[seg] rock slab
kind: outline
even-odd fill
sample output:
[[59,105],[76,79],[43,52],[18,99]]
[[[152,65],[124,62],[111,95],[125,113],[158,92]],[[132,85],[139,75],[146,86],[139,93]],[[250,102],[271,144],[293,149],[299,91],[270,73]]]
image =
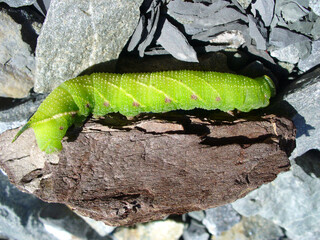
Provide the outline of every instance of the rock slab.
[[0,10],[0,97],[22,98],[27,96],[34,83],[35,60],[30,47],[27,43],[23,41],[21,30],[22,26],[14,21],[7,13],[5,10]]
[[133,32],[138,22],[139,16],[139,10],[142,0],[129,1],[123,0],[118,0],[102,1],[96,0],[90,1],[80,0],[61,1],[57,0],[53,0],[50,5],[41,33],[39,37],[36,52],[37,57],[35,91],[38,92],[50,92],[56,87],[64,81],[77,76],[83,71],[92,66],[99,63],[117,59],[124,46]]
[[291,239],[312,240],[319,239],[320,235],[319,227],[320,211],[320,194],[318,190],[320,186],[320,181],[319,177],[320,171],[320,163],[319,165],[320,156],[319,151],[312,150],[296,159],[298,164],[293,164],[290,171],[279,175],[272,184],[267,184],[249,194],[244,198],[237,201],[231,204],[241,215],[248,216],[259,215],[286,229],[287,236]]
[[293,121],[297,129],[297,146],[292,154],[291,158],[293,159],[296,157],[300,156],[310,150],[315,149],[320,150],[320,110],[320,67],[318,67],[308,73],[303,75],[292,83],[285,91],[283,99],[291,105],[294,109],[294,111],[291,115]]
[[[319,67],[303,75],[289,86],[281,97],[284,101],[278,101],[274,104],[281,109],[279,110],[290,115],[297,129],[296,143],[297,147],[292,153],[290,159],[292,164],[291,171],[280,174],[271,184],[267,184],[252,192],[244,198],[232,203],[233,207],[241,214],[247,216],[259,215],[273,222],[286,230],[286,234],[290,239],[315,240],[320,238],[319,223],[320,225],[320,195],[318,190],[320,186],[320,144],[319,135],[320,117],[319,113],[320,105],[320,86],[319,81],[320,69]],[[286,110],[282,105],[284,104],[288,105]]]

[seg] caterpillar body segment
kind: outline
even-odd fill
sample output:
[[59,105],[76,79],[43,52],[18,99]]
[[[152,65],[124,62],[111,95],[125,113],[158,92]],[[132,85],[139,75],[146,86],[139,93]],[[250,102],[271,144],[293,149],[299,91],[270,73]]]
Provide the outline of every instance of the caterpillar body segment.
[[95,73],[89,76],[82,76],[66,81],[58,87],[45,99],[36,112],[14,138],[14,142],[21,133],[30,127],[34,129],[39,148],[47,153],[52,153],[62,149],[61,141],[69,127],[76,122],[81,122],[91,113],[96,116],[103,116],[112,112],[118,112],[126,116],[134,116],[143,112],[152,112],[157,113],[180,109],[188,110],[198,108],[210,110],[219,109],[225,112],[236,109],[245,112],[255,109],[265,107],[269,104],[269,100],[275,93],[275,87],[272,80],[268,76],[264,76],[254,79],[243,76],[225,73],[182,70],[183,71],[170,71],[150,73],[135,73],[125,74],[103,73]]

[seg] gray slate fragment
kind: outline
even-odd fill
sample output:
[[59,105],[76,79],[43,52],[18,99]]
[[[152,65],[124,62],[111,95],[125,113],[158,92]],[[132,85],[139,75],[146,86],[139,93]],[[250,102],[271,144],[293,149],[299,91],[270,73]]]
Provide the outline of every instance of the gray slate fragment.
[[311,149],[316,149],[320,150],[320,110],[320,66],[310,73],[303,75],[297,80],[289,86],[283,99],[295,108],[296,113],[291,117],[297,129],[296,149],[291,153],[291,158],[294,158],[303,154]]
[[225,7],[215,14],[210,15],[205,18],[202,17],[196,18],[194,22],[192,22],[192,26],[200,28],[209,28],[220,25],[225,24],[236,21],[241,20],[245,22],[248,22],[247,16],[246,16],[242,14],[238,11],[232,8],[226,7]]
[[210,236],[205,227],[205,226],[194,220],[191,220],[189,226],[184,230],[183,235],[183,239],[186,240],[208,240]]
[[21,31],[22,26],[14,21],[3,9],[0,13],[0,97],[22,98],[27,96],[34,83],[35,60],[29,45],[23,41]]
[[251,38],[247,37],[248,35],[248,28],[246,24],[239,22],[233,22],[228,24],[214,27],[207,30],[205,30],[193,35],[192,38],[192,39],[196,39],[202,41],[208,42],[214,38],[214,37],[226,32],[233,31],[235,30],[241,32],[247,42]]
[[249,33],[251,37],[251,38],[255,40],[256,48],[259,50],[266,50],[266,39],[262,34],[258,28],[254,18],[250,15],[248,16],[249,22]]
[[[9,182],[8,177],[4,175],[2,171],[0,171],[0,236],[2,235],[11,239],[36,240],[34,239],[49,240],[73,239],[92,240],[110,240],[111,238],[107,236],[102,237],[89,225],[81,218],[70,210],[67,206],[60,204],[48,203],[44,202],[32,195],[24,193],[19,190]],[[19,161],[24,161],[23,156]]]
[[309,0],[309,5],[313,12],[317,14],[319,17],[320,15],[320,5],[319,0]]
[[3,2],[7,4],[11,7],[16,7],[14,8],[18,7],[30,5],[34,4],[37,0],[0,0],[0,2]]
[[[212,2],[212,4],[206,5],[202,3],[199,3],[189,2],[181,0],[176,0],[178,1],[170,1],[167,6],[169,15],[176,17],[177,17],[178,22],[180,20],[186,19],[184,18],[191,20],[194,16],[205,18],[209,17],[211,15],[220,11],[227,6],[230,5],[230,2],[225,0],[217,1]],[[180,15],[181,19],[179,17]]]
[[38,221],[37,214],[37,210],[44,206],[44,203],[32,195],[21,192],[9,182],[8,178],[0,170],[0,234],[10,239],[17,239],[32,240],[36,239],[51,240],[58,240],[55,237],[46,231],[42,223]]
[[203,211],[195,211],[187,213],[190,217],[200,222],[205,218],[205,212]]
[[158,38],[157,43],[159,44],[172,55],[179,60],[189,62],[198,62],[197,55],[195,51],[191,45],[188,42],[185,36],[173,25],[166,19],[164,22],[160,37]]
[[[320,67],[311,72],[302,76],[286,89],[286,93],[283,99],[291,105],[294,109],[281,109],[291,115],[297,130],[296,149],[291,153],[292,164],[291,171],[279,174],[277,178],[271,183],[264,185],[258,189],[250,193],[244,198],[236,201],[231,205],[241,214],[247,216],[259,215],[286,229],[287,234],[291,239],[315,240],[320,238],[320,232],[319,228],[320,220],[320,193],[318,190],[320,186],[320,128]],[[282,105],[279,101],[276,105]]]
[[[148,18],[144,15],[141,16],[138,26],[132,37],[128,46],[128,51],[132,51],[137,45],[138,47],[139,55],[161,53],[169,53],[179,60],[191,62],[198,62],[196,53],[190,45],[181,31],[169,21],[162,16],[159,16],[161,9],[160,1],[153,1],[147,11],[152,15]],[[206,24],[211,24],[218,25],[215,34],[224,32],[226,28],[220,24],[230,21],[234,28],[229,30],[239,30],[238,26],[242,24],[233,24],[234,19],[239,20],[247,21],[246,16],[233,8],[229,8],[230,2],[226,1],[215,1],[207,5],[197,2],[185,2],[180,0],[178,1],[170,1],[168,5],[168,13],[177,20],[184,25],[187,34],[193,34],[201,32],[205,29],[211,30],[213,28],[204,25]],[[211,51],[216,51],[224,49],[228,47],[235,48],[239,47],[243,42],[242,33],[237,34],[233,34],[232,40],[228,34],[227,45],[225,41],[218,44],[220,46],[206,46],[206,50]],[[162,22],[160,36],[157,41],[157,43],[163,46],[164,50],[153,50],[150,52],[147,48],[154,38],[154,35],[157,29],[158,22]],[[212,42],[216,36],[208,36],[206,40]],[[239,38],[234,39],[234,35],[239,36]],[[145,38],[143,34],[148,34]],[[229,18],[225,16],[229,14]]]
[[286,2],[282,7],[281,14],[282,12],[282,17],[288,22],[293,22],[297,21],[301,18],[305,16],[309,13],[309,10],[299,3],[299,1],[289,1],[291,2]]
[[320,40],[316,40],[318,41],[313,41],[312,46],[312,50],[310,56],[301,60],[300,61],[298,64],[298,68],[302,71],[304,72],[320,64]]
[[[132,51],[136,46],[138,46],[139,56],[143,57],[146,52],[147,47],[149,46],[154,39],[154,36],[158,27],[160,15],[160,11],[162,2],[160,1],[152,1],[149,7],[146,11],[140,18],[137,26],[131,38],[127,49],[128,51]],[[150,13],[150,17],[145,16]]]
[[86,223],[98,233],[101,237],[105,237],[109,234],[114,231],[116,227],[106,225],[106,224],[101,221],[97,221],[91,218],[84,216],[79,215]]
[[286,27],[292,31],[301,33],[303,34],[311,37],[313,34],[312,35],[312,30],[314,27],[315,22],[311,21],[295,21],[297,22],[289,23],[288,23]]
[[311,42],[309,41],[302,41],[304,42],[300,42],[289,45],[283,48],[278,49],[274,50],[270,50],[270,52],[271,56],[276,58],[281,61],[294,64],[298,63],[300,59],[302,59],[308,56],[310,52],[311,48]]
[[[139,20],[138,24],[133,34],[132,35],[127,48],[128,51],[133,51],[138,45],[141,40],[143,33],[145,22],[146,21],[145,16],[141,16]],[[141,54],[140,55],[141,57]]]
[[320,38],[320,17],[319,17],[314,24],[312,30],[311,29],[311,33],[313,36],[314,40],[319,40]]
[[[26,123],[26,122],[32,115],[37,109],[41,102],[45,99],[46,95],[38,95],[34,97],[31,97],[27,99],[15,106],[5,110],[0,111],[0,134],[5,131],[7,130],[16,128]],[[1,104],[5,104],[1,102],[0,102]]]
[[92,228],[93,227],[89,224],[82,218],[73,212],[66,206],[62,204],[48,204],[37,211],[39,218],[39,220],[51,234],[56,236],[60,239],[68,239],[95,240],[111,240],[111,237],[107,236],[102,236]]
[[287,29],[279,27],[274,27],[276,28],[272,28],[271,31],[269,40],[269,44],[279,48],[283,48],[291,44],[304,41],[309,41],[309,38],[303,35],[296,33],[293,32]]
[[318,240],[320,237],[319,223],[320,225],[320,194],[319,189],[320,185],[319,172],[319,168],[320,156],[319,151],[313,151],[299,157],[298,161],[306,163],[314,169],[318,169],[307,173],[304,171],[304,167],[296,164],[292,164],[291,171],[279,174],[277,178],[271,183],[262,186],[258,189],[250,193],[245,197],[231,204],[239,213],[245,216],[250,216],[259,215],[286,229],[286,233],[291,239],[308,240]]
[[14,129],[19,127],[23,125],[28,121],[26,120],[23,120],[21,121],[4,122],[0,122],[0,134],[6,131],[7,130]]
[[185,30],[187,34],[192,35],[205,31],[217,26],[238,21],[248,22],[247,16],[243,14],[239,11],[234,8],[233,9],[234,5],[227,1],[216,1],[212,4],[207,6],[203,4],[197,3],[185,2],[180,0],[178,1],[170,1],[168,5],[168,14],[174,18],[179,22],[184,25]]
[[258,215],[256,215],[248,218],[243,216],[242,221],[241,221],[245,230],[245,235],[247,236],[248,240],[274,240],[279,239],[285,240],[284,238],[284,234],[282,230],[279,226],[275,224],[271,221],[264,218]]
[[257,12],[259,13],[261,17],[263,22],[266,27],[270,26],[274,13],[274,4],[275,6],[274,0],[258,0],[252,4],[251,7],[251,12],[252,12],[254,17],[257,17]]
[[241,220],[241,216],[235,211],[231,205],[232,204],[229,204],[222,206],[205,210],[206,216],[203,220],[202,222],[206,227],[207,229],[212,235],[217,236],[221,234],[223,232],[229,229]]
[[234,0],[232,1],[237,1],[240,5],[241,7],[245,9],[248,8],[252,1],[253,0]]
[[[43,0],[39,1],[36,1],[34,4],[35,7],[45,16],[49,8],[51,1],[52,0]],[[40,2],[40,6],[39,4]]]
[[39,37],[36,55],[37,57],[35,92],[49,92],[65,80],[75,77],[89,67],[95,64],[112,60],[117,59],[121,51],[128,40],[137,24],[139,16],[139,10],[142,0],[129,1],[121,0],[100,1],[98,0],[89,1],[81,0],[74,0],[66,1],[52,0],[43,28]]

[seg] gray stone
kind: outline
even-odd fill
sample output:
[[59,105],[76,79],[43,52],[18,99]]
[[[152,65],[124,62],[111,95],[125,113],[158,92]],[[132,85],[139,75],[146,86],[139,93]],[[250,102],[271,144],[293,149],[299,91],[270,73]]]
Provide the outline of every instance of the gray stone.
[[316,13],[319,17],[320,15],[320,7],[319,0],[309,0],[309,5],[315,14]]
[[37,109],[40,104],[44,99],[47,95],[35,95],[37,96],[32,96],[26,99],[21,100],[9,101],[5,102],[4,100],[0,100],[0,105],[9,107],[8,109],[4,109],[0,111],[0,134],[5,131],[11,129],[16,128],[24,124],[25,124],[29,117],[33,116],[32,115]]
[[18,98],[22,98],[27,96],[34,83],[34,78],[35,60],[29,45],[22,40],[21,25],[16,23],[3,9],[0,13],[0,96],[5,97]]
[[[267,51],[262,50],[258,50],[257,48],[252,45],[248,45],[247,48],[248,46],[248,51],[252,54],[256,56],[258,56],[266,60],[271,63],[275,64],[275,61],[274,60]],[[259,60],[254,61],[256,62]]]
[[[133,34],[130,39],[127,49],[132,52],[136,46],[140,57],[143,57],[146,52],[147,47],[153,42],[155,34],[160,29],[158,29],[160,18],[160,12],[163,5],[163,1],[148,1],[141,6],[143,10],[142,10],[140,19],[138,24]],[[165,20],[165,16],[162,16],[161,21]],[[167,54],[168,52],[164,50]],[[162,32],[162,29],[159,31]],[[176,30],[178,29],[173,29]]]
[[10,239],[17,239],[32,240],[37,239],[50,240],[54,240],[58,239],[46,231],[43,225],[38,219],[37,214],[37,210],[46,205],[45,203],[33,196],[25,193],[20,192],[17,188],[10,184],[8,178],[0,171],[0,231],[2,235]]
[[274,50],[270,50],[270,54],[271,56],[276,58],[281,61],[294,64],[298,63],[300,59],[304,58],[305,57],[310,53],[311,45],[310,41],[303,41],[305,42],[300,42],[289,45],[283,48],[278,49]]
[[298,3],[298,2],[291,1],[289,2],[288,2],[282,6],[282,17],[288,22],[294,22],[305,16],[309,13],[309,11]]
[[6,131],[7,130],[14,129],[19,127],[23,125],[28,121],[26,120],[24,121],[20,121],[4,122],[0,122],[0,134]]
[[238,21],[248,22],[247,16],[240,11],[236,9],[234,5],[227,1],[221,1],[214,1],[213,4],[207,5],[200,3],[194,3],[183,1],[170,1],[168,5],[168,14],[174,18],[180,23],[183,24],[185,30],[187,34],[192,35],[197,34],[201,32],[206,31],[212,28],[231,23]]
[[209,234],[204,226],[198,222],[194,220],[191,220],[190,223],[183,233],[183,239],[186,240],[208,240],[210,235]]
[[112,232],[114,231],[115,227],[109,226],[104,223],[101,221],[97,221],[91,218],[83,216],[78,214],[82,219],[86,221],[87,224],[91,227],[102,237],[106,236]]
[[61,204],[52,204],[44,202],[32,195],[24,193],[20,191],[10,183],[6,175],[0,170],[0,234],[5,237],[12,239],[35,240],[33,239],[50,240],[80,239],[87,240],[107,240],[112,238],[106,236],[102,236],[85,221],[74,213],[66,206]]
[[266,39],[261,32],[262,31],[258,27],[255,19],[250,15],[248,16],[249,22],[249,33],[251,38],[255,40],[255,44],[257,49],[260,50],[266,50]]
[[[200,19],[205,19],[209,21],[211,17],[215,17],[209,15],[214,15],[216,14],[227,6],[230,5],[230,2],[223,0],[219,1],[215,1],[211,4],[206,5],[206,4],[201,3],[197,2],[197,3],[179,0],[177,1],[170,1],[168,4],[168,14],[173,17],[178,21],[185,25],[192,24],[197,24],[195,23],[202,20]],[[218,25],[221,23],[219,22],[215,23],[212,24]],[[192,22],[192,20],[194,21],[196,22]]]
[[157,43],[164,47],[165,51],[166,50],[177,59],[184,61],[191,62],[198,62],[197,55],[195,51],[191,45],[188,42],[185,36],[172,24],[166,19],[163,24],[163,28],[161,32],[161,34],[157,41]]
[[318,41],[313,41],[312,46],[312,50],[310,56],[309,56],[306,58],[299,61],[298,66],[299,69],[304,72],[320,64],[320,40],[316,40]]
[[37,0],[0,0],[0,2],[3,2],[7,4],[11,7],[18,7],[30,5],[34,4]]
[[272,239],[280,239],[284,237],[284,233],[282,229],[277,225],[273,223],[273,222],[261,217],[258,215],[250,217],[243,217],[241,222],[243,226],[246,237],[251,240]]
[[189,212],[188,215],[192,218],[200,222],[203,221],[204,217],[205,219],[205,212],[203,211],[192,211],[194,212]]
[[[213,52],[231,48],[236,49],[242,45],[251,45],[251,40],[247,24],[249,20],[245,14],[241,6],[234,0],[232,5],[229,1],[211,1],[211,4],[204,4],[199,1],[188,2],[179,0],[181,1],[170,1],[168,5],[168,12],[170,16],[176,19],[179,23],[183,25],[185,32],[194,39],[209,43],[203,48],[207,52]],[[253,34],[255,38],[256,36],[261,37],[259,31],[254,23],[255,30],[257,30],[258,34]],[[260,39],[256,39],[260,47],[261,43]]]
[[[138,22],[139,14],[139,10],[142,0],[129,1],[121,0],[100,1],[96,0],[92,1],[79,0],[63,1],[55,0],[51,2],[43,28],[39,37],[36,53],[37,58],[35,91],[40,92],[49,92],[64,81],[76,76],[89,67],[95,64],[112,60],[117,59],[124,46],[133,32]],[[103,69],[106,71],[114,71],[114,69]]]
[[269,26],[270,26],[274,13],[274,4],[275,6],[274,0],[257,0],[256,2],[251,5],[251,11],[255,18],[257,15],[257,13],[258,11],[266,27]]
[[[222,35],[225,33],[233,32],[239,34],[241,40],[240,43],[244,37],[246,42],[250,40],[249,36],[247,36],[248,34],[248,27],[247,25],[240,22],[233,22],[235,23],[230,23],[226,25],[218,26],[209,29],[205,31],[203,31],[193,35],[192,38],[197,40],[204,41],[211,41],[217,36]],[[229,45],[229,44],[230,43],[226,44]]]
[[287,88],[284,100],[288,102],[294,109],[295,112],[292,115],[292,119],[297,129],[296,149],[292,152],[291,157],[292,159],[303,154],[311,149],[316,149],[320,150],[320,111],[319,113],[320,105],[320,67],[311,72],[302,76]]
[[292,239],[307,240],[316,240],[320,238],[320,232],[319,228],[320,220],[320,193],[318,190],[320,186],[319,171],[319,166],[320,156],[319,151],[311,151],[298,158],[296,162],[308,162],[309,172],[303,169],[305,167],[292,163],[291,171],[279,174],[277,178],[272,183],[264,185],[257,190],[250,193],[244,198],[236,201],[231,205],[241,214],[247,216],[259,215],[272,221],[286,230],[286,234]]
[[241,7],[245,9],[248,8],[249,5],[251,4],[252,0],[236,0],[241,6]]
[[292,31],[298,32],[304,34],[304,35],[312,37],[312,29],[314,29],[314,26],[315,22],[307,20],[308,21],[297,21],[292,23],[288,23],[286,27]]
[[[284,28],[288,28],[293,31],[291,32],[298,32],[292,28],[291,29],[292,25],[296,25],[294,28],[299,28],[301,27],[297,25],[306,25],[305,23],[310,23],[314,22],[310,19],[308,19],[310,15],[315,15],[311,10],[310,12],[309,4],[309,0],[279,0],[275,1],[275,14],[272,21],[271,27],[278,27],[280,26]],[[307,35],[311,34],[310,33],[310,32],[306,34]]]
[[[43,0],[39,1],[36,1],[34,4],[35,7],[45,16],[49,8],[51,1],[52,0]],[[40,6],[39,4],[40,2]]]
[[320,39],[320,17],[319,17],[314,24],[312,30],[311,29],[311,34],[312,34],[315,40],[316,40]]
[[67,239],[98,240],[111,240],[111,237],[106,235],[102,236],[93,229],[89,223],[82,218],[73,212],[66,206],[62,204],[47,204],[38,210],[39,221],[42,223],[46,230],[57,238],[61,240]]
[[269,44],[274,46],[278,48],[283,48],[290,45],[295,43],[309,41],[309,38],[301,34],[296,33],[284,28],[279,27],[275,27],[271,29],[271,31],[269,40]]
[[[291,155],[292,165],[290,172],[282,173],[271,183],[264,185],[257,190],[250,193],[244,198],[236,201],[231,205],[241,214],[247,216],[259,215],[267,219],[284,228],[288,236],[293,239],[312,240],[319,239],[320,235],[319,227],[320,221],[320,193],[318,190],[320,186],[320,151],[320,127],[320,115],[319,111],[320,107],[320,66],[316,69],[308,74],[303,75],[286,89],[283,98],[285,102],[289,103],[292,109],[288,109],[282,108],[282,113],[287,112],[292,118],[297,129],[296,148]],[[281,105],[280,101],[275,105]]]
[[241,216],[234,210],[230,204],[229,204],[222,206],[205,210],[206,216],[203,220],[202,222],[206,227],[207,229],[212,235],[217,236],[229,229],[241,220]]

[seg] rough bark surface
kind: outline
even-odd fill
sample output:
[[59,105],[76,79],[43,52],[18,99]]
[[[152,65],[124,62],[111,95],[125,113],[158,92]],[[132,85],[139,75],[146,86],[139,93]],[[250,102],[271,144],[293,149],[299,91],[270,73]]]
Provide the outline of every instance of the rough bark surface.
[[272,181],[279,172],[288,170],[290,165],[288,157],[295,145],[295,128],[290,120],[272,115],[227,121],[208,120],[194,116],[178,115],[173,116],[169,115],[165,118],[149,117],[139,121],[124,121],[125,126],[114,128],[103,126],[97,121],[88,121],[81,132],[77,131],[70,132],[63,142],[63,150],[57,154],[46,155],[37,148],[32,129],[27,131],[14,143],[10,143],[17,130],[8,131],[0,136],[0,163],[12,182],[22,190],[32,193],[46,201],[64,203],[80,213],[112,225],[128,225],[162,218],[170,214],[179,214],[226,204],[244,196],[249,192],[265,183]]

